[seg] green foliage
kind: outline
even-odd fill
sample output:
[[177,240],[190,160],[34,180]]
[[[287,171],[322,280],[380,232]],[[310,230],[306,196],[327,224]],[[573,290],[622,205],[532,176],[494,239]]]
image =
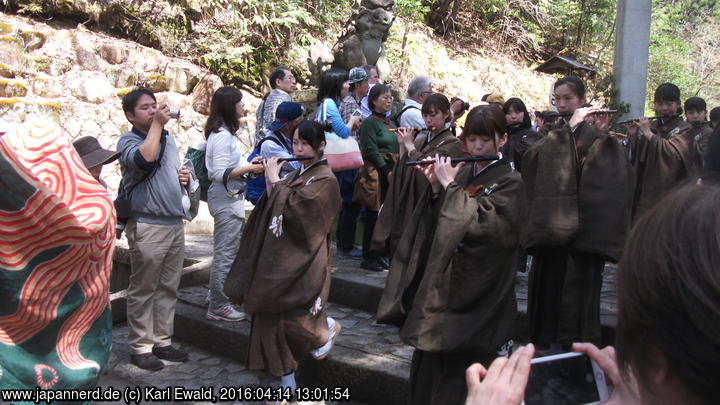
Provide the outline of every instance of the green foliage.
[[[265,78],[272,67],[279,64],[287,64],[292,54],[291,50],[298,46],[308,46],[311,41],[311,35],[325,36],[335,32],[339,33],[343,22],[349,15],[349,0],[311,0],[307,1],[295,0],[248,0],[240,1],[218,0],[209,0],[202,3],[202,11],[207,19],[214,20],[213,28],[195,35],[202,38],[198,42],[197,38],[192,42],[201,46],[191,51],[195,60],[218,74],[226,84],[240,85],[247,84],[255,88],[263,88]],[[220,10],[222,15],[215,17]]]
[[[612,72],[615,24],[617,0],[462,0],[462,11],[465,27],[460,35],[466,36],[466,30],[481,31],[477,38],[491,38],[481,46],[517,54],[531,63],[537,63],[554,54],[568,55],[596,69],[599,73],[587,82],[594,95],[605,104],[613,108],[622,110],[625,106],[618,105],[612,85]],[[697,94],[720,95],[720,81],[714,79],[714,73],[720,66],[720,57],[713,58],[720,43],[716,39],[720,33],[720,0],[652,0],[652,18],[648,83],[649,94],[662,82],[670,81],[678,85],[683,92],[683,97]],[[451,0],[433,0],[433,7],[439,7]],[[708,30],[715,30],[701,39],[697,33],[704,33]]]
[[42,5],[35,2],[28,2],[30,3],[22,4],[18,12],[22,14],[36,15],[40,15],[43,11]]
[[671,82],[677,85],[681,90],[683,99],[698,94],[703,87],[710,94],[716,94],[720,93],[720,88],[709,89],[710,83],[703,83],[701,77],[691,69],[691,59],[695,46],[693,40],[698,34],[706,29],[712,21],[720,15],[719,7],[720,1],[714,0],[653,0],[653,6],[648,79],[648,105],[650,105],[653,91],[660,84],[664,82]]
[[415,21],[423,21],[430,10],[430,6],[427,1],[419,0],[396,0],[395,5],[395,13],[400,16],[407,17]]

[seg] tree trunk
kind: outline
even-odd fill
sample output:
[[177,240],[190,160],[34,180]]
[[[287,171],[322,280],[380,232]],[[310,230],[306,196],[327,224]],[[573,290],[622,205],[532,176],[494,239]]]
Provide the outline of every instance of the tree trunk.
[[436,0],[432,3],[430,12],[427,19],[428,25],[435,29],[437,33],[442,34],[452,29],[453,31],[454,21],[460,9],[463,0]]
[[437,0],[432,3],[431,10],[428,16],[428,25],[429,25],[437,30],[443,29],[443,24],[445,16],[447,15],[454,0]]

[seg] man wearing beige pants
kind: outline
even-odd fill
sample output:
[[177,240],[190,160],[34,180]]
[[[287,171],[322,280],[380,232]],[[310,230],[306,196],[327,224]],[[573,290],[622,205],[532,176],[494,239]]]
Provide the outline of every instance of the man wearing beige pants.
[[146,89],[135,89],[123,97],[123,109],[128,119],[133,125],[132,130],[121,137],[117,145],[122,174],[122,186],[119,194],[128,196],[130,201],[130,216],[127,222],[126,231],[130,248],[131,268],[127,299],[128,341],[131,353],[131,362],[141,368],[149,370],[158,370],[164,367],[162,360],[181,362],[188,359],[188,354],[172,347],[171,342],[175,309],[184,256],[184,238],[182,196],[181,186],[187,184],[189,174],[186,168],[182,167],[178,151],[173,139],[163,128],[170,118],[169,108],[165,105],[157,106],[153,93]]

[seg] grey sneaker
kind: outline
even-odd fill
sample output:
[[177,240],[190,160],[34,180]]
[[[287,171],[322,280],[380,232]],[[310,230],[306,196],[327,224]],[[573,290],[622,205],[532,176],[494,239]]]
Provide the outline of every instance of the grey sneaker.
[[218,311],[208,310],[206,314],[206,319],[214,321],[218,321],[220,320],[233,322],[236,321],[241,321],[246,318],[246,314],[236,309],[231,305],[225,305],[222,309]]

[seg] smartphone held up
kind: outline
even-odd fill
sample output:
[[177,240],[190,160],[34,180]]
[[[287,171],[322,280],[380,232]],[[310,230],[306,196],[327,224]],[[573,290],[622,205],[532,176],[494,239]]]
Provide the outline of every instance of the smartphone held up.
[[584,405],[599,404],[608,399],[609,394],[604,373],[596,363],[585,354],[572,352],[532,359],[532,365],[525,394],[524,405]]

